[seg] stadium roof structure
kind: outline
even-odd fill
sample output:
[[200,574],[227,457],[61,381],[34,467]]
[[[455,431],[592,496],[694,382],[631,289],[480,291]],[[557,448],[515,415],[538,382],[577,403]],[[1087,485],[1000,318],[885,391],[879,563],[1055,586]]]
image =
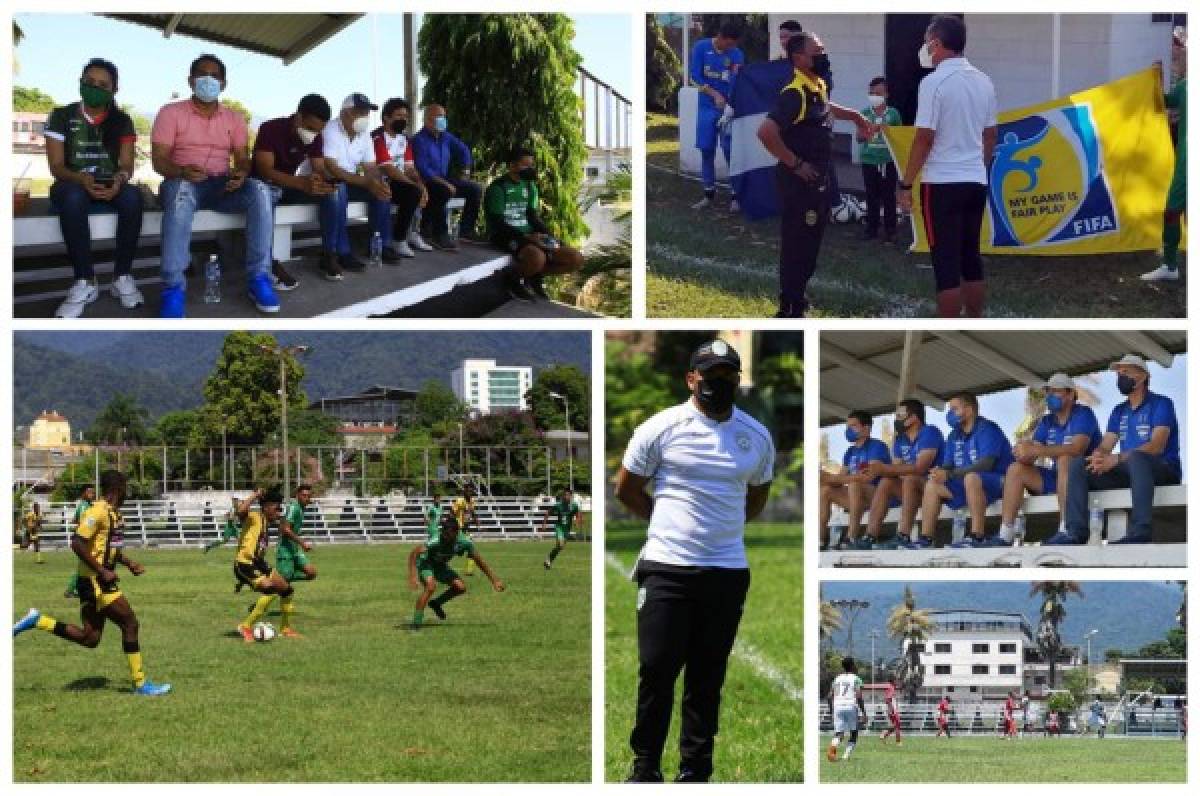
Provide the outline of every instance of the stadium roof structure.
[[949,610],[931,610],[927,612],[939,630],[953,632],[968,632],[1010,630],[1018,631],[1027,638],[1032,640],[1032,630],[1024,615],[1018,612],[1006,612],[968,609],[964,610],[953,609]]
[[287,66],[319,46],[364,15],[360,13],[103,13],[102,16],[159,30],[168,38],[178,34],[279,58]]
[[1187,348],[1186,331],[1065,331],[1061,330],[963,331],[949,329],[932,331],[823,331],[820,336],[820,425],[825,426],[841,423],[852,409],[862,409],[874,415],[891,413],[899,401],[912,396],[941,411],[948,397],[962,390],[981,395],[1024,386],[1040,386],[1056,371],[1075,376],[1102,370],[1127,353],[1135,353],[1166,368]]

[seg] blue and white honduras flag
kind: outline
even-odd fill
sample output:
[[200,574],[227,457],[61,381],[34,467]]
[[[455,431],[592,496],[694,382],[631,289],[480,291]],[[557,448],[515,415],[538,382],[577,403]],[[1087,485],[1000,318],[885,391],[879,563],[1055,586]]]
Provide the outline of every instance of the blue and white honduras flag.
[[732,137],[730,159],[730,180],[744,216],[751,221],[778,215],[778,210],[773,171],[777,161],[764,147],[757,136],[758,129],[775,103],[780,93],[793,77],[794,69],[787,60],[777,59],[768,62],[744,65],[739,72],[732,99],[734,117],[730,125]]

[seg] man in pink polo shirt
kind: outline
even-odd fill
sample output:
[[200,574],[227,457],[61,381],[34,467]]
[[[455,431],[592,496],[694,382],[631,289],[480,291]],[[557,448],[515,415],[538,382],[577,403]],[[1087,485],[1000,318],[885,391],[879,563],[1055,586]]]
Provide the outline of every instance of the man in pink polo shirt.
[[188,265],[193,218],[198,209],[246,214],[246,269],[250,299],[262,313],[277,313],[280,305],[271,284],[272,204],[269,189],[260,180],[247,176],[251,169],[246,120],[238,113],[220,104],[219,95],[226,85],[226,67],[215,55],[202,54],[191,65],[188,81],[194,96],[162,106],[155,118],[151,135],[153,168],[165,178],[160,188],[160,202],[163,207],[161,272],[164,284],[161,299],[160,317],[184,318],[186,281],[183,273]]

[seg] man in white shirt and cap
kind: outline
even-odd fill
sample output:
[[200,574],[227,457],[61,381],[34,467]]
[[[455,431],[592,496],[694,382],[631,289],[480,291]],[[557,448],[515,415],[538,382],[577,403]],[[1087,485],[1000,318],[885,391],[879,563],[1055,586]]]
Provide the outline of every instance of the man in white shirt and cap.
[[661,756],[670,726],[675,683],[682,670],[685,680],[677,782],[707,782],[711,776],[722,686],[750,581],[743,536],[745,523],[759,515],[764,507],[772,478],[775,448],[769,432],[757,421],[734,406],[742,367],[737,351],[720,339],[701,345],[692,355],[685,381],[692,395],[686,402],[657,413],[634,431],[616,478],[616,497],[636,516],[649,520],[648,535],[632,577],[637,581],[639,680],[635,725],[629,741],[635,757],[629,782],[662,782]]

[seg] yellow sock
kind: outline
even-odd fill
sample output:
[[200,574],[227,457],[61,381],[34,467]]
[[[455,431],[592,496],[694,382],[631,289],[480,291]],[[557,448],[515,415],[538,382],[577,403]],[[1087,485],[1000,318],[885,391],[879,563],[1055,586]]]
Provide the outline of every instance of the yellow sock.
[[280,625],[282,630],[288,629],[291,625],[291,621],[294,608],[293,602],[294,597],[291,596],[287,597],[281,597],[280,603],[281,617]]
[[53,632],[57,622],[55,619],[46,615],[42,615],[37,621],[36,626],[39,629],[48,632]]
[[126,655],[134,688],[139,688],[145,683],[146,679],[143,669],[142,657],[140,652],[128,652]]
[[262,595],[257,601],[251,612],[242,624],[242,627],[250,628],[261,619],[265,615],[274,596],[272,595]]
[[474,573],[475,566],[474,563],[474,559],[468,558],[466,563],[465,570],[466,574],[470,575]]

